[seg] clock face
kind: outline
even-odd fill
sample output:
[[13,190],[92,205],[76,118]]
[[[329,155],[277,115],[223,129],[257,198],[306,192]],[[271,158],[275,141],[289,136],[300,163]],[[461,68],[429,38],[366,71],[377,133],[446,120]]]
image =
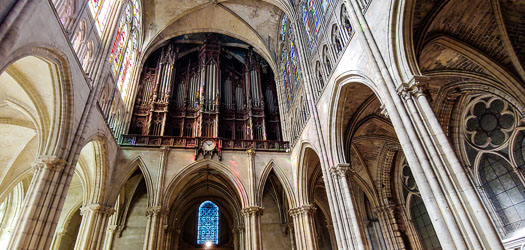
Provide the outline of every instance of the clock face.
[[202,149],[206,151],[210,151],[214,149],[215,148],[215,144],[214,142],[210,140],[205,140],[207,141],[204,141],[202,145]]

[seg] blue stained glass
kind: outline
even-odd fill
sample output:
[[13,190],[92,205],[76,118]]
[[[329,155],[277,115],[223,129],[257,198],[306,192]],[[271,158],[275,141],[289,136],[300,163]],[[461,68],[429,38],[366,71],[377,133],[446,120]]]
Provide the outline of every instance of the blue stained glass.
[[199,206],[198,219],[198,229],[197,244],[205,244],[206,242],[210,242],[213,244],[218,244],[219,219],[219,209],[217,205],[210,201],[205,201]]

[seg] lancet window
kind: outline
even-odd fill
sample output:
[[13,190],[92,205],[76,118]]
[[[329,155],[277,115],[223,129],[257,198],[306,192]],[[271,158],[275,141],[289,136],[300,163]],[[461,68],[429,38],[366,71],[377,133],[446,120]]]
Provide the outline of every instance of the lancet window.
[[281,34],[280,40],[281,42],[281,59],[280,57],[282,79],[286,100],[287,107],[289,107],[294,100],[295,94],[300,86],[301,82],[301,69],[300,65],[298,61],[298,56],[297,49],[295,44],[295,40],[294,31],[289,20],[285,14],[282,20],[280,35]]
[[301,11],[303,24],[305,29],[308,41],[309,47],[313,50],[316,40],[318,36],[321,32],[323,22],[330,7],[330,0],[308,0],[310,1],[305,1],[301,7]]
[[210,201],[204,201],[199,207],[198,213],[197,244],[204,244],[209,243],[217,245],[219,241],[219,209],[217,205]]
[[417,184],[408,164],[405,160],[401,167],[401,174],[402,192],[406,205],[407,212],[409,219],[412,223],[423,249],[441,249],[441,247],[435,231],[427,211],[420,194]]
[[99,35],[101,35],[105,30],[107,26],[110,17],[111,11],[113,8],[115,4],[115,0],[89,0],[89,8],[93,18],[94,18],[97,30]]
[[117,27],[115,39],[111,50],[110,59],[113,72],[118,78],[117,85],[124,101],[126,100],[128,92],[131,75],[136,63],[136,58],[139,51],[139,45],[141,30],[141,10],[138,0],[131,0],[126,5]]
[[466,156],[469,165],[473,166],[474,174],[473,179],[477,182],[478,190],[499,232],[504,239],[525,228],[525,216],[522,211],[525,211],[525,177],[524,173],[525,167],[524,161],[525,153],[525,127],[519,113],[509,102],[493,95],[482,95],[471,99],[463,115],[463,131]]

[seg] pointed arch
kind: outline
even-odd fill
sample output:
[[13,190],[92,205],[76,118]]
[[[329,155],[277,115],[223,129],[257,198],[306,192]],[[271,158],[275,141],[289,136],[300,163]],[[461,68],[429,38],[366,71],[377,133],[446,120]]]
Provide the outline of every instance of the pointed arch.
[[[43,62],[49,65],[50,74],[54,77],[51,82],[53,94],[53,99],[55,109],[51,118],[44,120],[47,124],[46,128],[42,125],[42,143],[40,143],[39,155],[53,155],[63,158],[67,158],[67,149],[70,144],[69,139],[73,132],[72,130],[74,110],[74,104],[73,85],[71,78],[70,67],[68,61],[67,56],[58,49],[50,45],[42,43],[33,43],[24,46],[9,54],[7,58],[0,64],[0,74],[3,74],[12,65],[16,62],[24,58],[34,57]],[[45,115],[40,113],[39,118]]]
[[[148,206],[152,206],[154,203],[154,199],[155,195],[153,181],[151,175],[145,162],[141,156],[137,156],[132,160],[128,163],[124,165],[130,166],[123,178],[116,180],[112,180],[118,182],[118,185],[115,186],[120,190],[125,184],[133,175],[138,169],[144,178],[146,186],[147,194]],[[114,204],[118,198],[119,192],[112,192],[107,198],[109,204]]]
[[262,204],[263,195],[265,186],[269,176],[272,171],[274,172],[283,187],[287,197],[289,207],[294,208],[297,203],[293,190],[285,174],[282,170],[272,159],[266,166],[263,171],[261,177],[257,186],[257,190],[256,197],[257,204]]
[[181,188],[179,184],[190,175],[205,167],[209,167],[217,171],[229,181],[231,185],[235,188],[235,191],[241,203],[242,207],[248,206],[248,201],[247,192],[240,178],[239,178],[232,172],[230,168],[222,163],[215,160],[207,159],[202,159],[191,164],[186,167],[179,172],[170,182],[167,186],[166,191],[161,199],[166,207],[171,207],[173,202],[175,198],[173,195],[177,189],[177,188]]

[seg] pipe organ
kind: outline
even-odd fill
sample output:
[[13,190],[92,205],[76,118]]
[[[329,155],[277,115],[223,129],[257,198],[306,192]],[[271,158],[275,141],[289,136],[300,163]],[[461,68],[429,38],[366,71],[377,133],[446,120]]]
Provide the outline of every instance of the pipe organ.
[[214,34],[207,34],[203,39],[175,38],[149,56],[143,68],[137,92],[129,134],[145,136],[159,136],[187,138],[221,138],[228,141],[249,140],[256,141],[281,140],[280,123],[274,76],[267,63],[246,44],[240,41],[232,42],[233,38]]

